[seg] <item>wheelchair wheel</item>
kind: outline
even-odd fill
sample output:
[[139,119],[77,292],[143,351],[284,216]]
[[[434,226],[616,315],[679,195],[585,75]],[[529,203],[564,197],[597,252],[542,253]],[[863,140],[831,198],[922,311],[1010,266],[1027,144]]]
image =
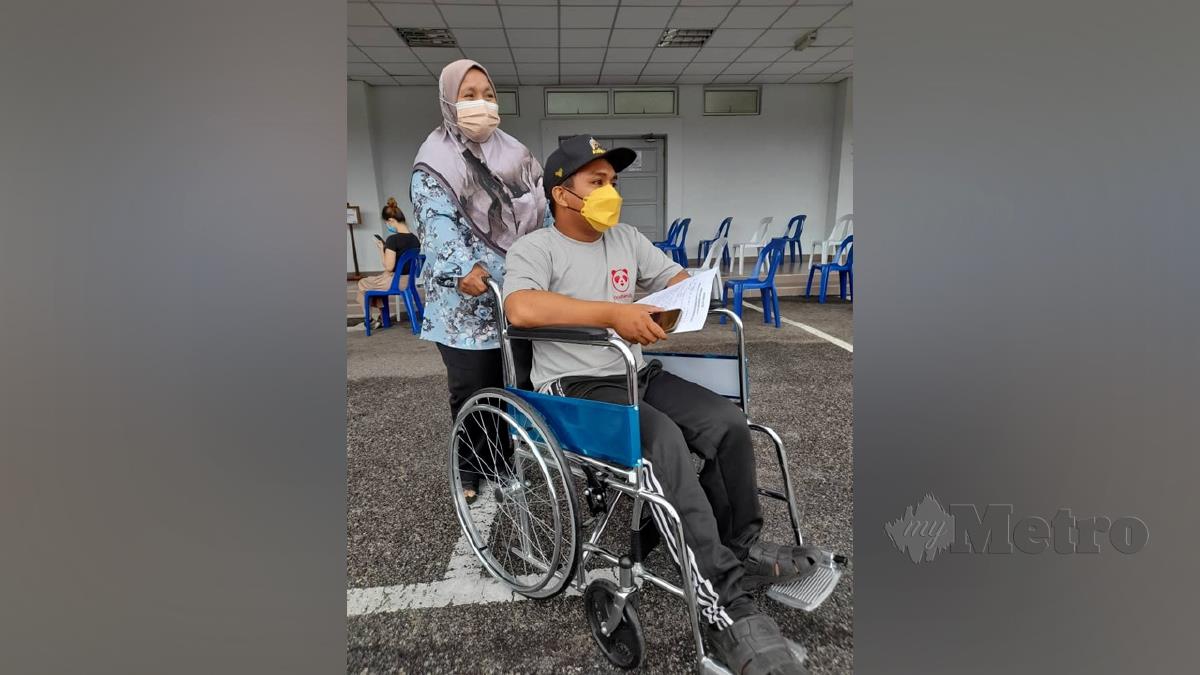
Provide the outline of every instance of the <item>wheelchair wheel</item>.
[[[547,598],[561,592],[570,582],[578,560],[581,541],[574,482],[564,456],[548,426],[537,411],[520,398],[501,389],[482,389],[465,402],[455,421],[449,446],[450,485],[458,519],[474,552],[489,573],[516,592],[531,598]],[[469,505],[463,495],[464,472],[482,475],[476,502]]]
[[643,659],[645,642],[634,600],[636,595],[631,597],[625,606],[621,620],[615,629],[606,635],[602,630],[612,606],[617,587],[612,581],[605,579],[594,579],[587,587],[584,593],[585,612],[593,638],[607,659],[614,665],[623,669],[631,669],[640,665]]

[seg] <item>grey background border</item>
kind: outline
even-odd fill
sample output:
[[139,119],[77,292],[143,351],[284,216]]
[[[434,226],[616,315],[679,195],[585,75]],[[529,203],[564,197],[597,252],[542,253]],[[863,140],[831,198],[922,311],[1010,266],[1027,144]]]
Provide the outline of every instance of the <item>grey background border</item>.
[[[1184,2],[863,0],[856,2],[856,297],[855,412],[856,670],[862,673],[1185,672],[1195,671],[1196,503],[1200,313],[1197,276],[1200,89],[1195,86],[1200,5]],[[1011,503],[1017,515],[1051,517],[1062,506],[1080,515],[1139,516],[1150,529],[1149,545],[1137,555],[945,555],[916,566],[893,547],[883,528],[930,492],[946,503]]]

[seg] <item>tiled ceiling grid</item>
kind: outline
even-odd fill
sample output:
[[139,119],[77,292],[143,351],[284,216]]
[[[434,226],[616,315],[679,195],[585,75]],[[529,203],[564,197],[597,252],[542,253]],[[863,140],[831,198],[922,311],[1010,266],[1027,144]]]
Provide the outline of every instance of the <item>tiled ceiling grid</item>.
[[[852,75],[853,5],[833,0],[495,0],[349,0],[348,5],[348,77],[375,85],[433,85],[443,65],[464,55],[486,65],[498,85],[830,83]],[[448,28],[458,41],[458,48],[407,47],[394,27]],[[655,47],[664,28],[715,28],[704,48]],[[815,28],[818,38],[813,45],[799,52],[792,48],[798,37]]]

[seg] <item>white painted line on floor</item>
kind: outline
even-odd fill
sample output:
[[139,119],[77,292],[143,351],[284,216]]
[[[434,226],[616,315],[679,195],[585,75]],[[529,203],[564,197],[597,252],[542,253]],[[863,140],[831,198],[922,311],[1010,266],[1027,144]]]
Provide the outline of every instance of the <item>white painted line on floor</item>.
[[[788,319],[780,314],[780,321],[799,328],[844,349],[849,352],[853,353],[853,345],[850,343],[835,337],[816,328],[799,322]],[[743,305],[761,313],[763,310],[759,307],[751,303],[743,301]]]
[[[528,598],[514,592],[501,582],[489,576],[483,576],[483,569],[464,532],[457,541],[442,579],[437,581],[366,588],[347,589],[347,616],[351,617],[416,609],[463,605],[521,601]],[[475,521],[485,541],[490,531],[490,521],[496,516],[497,506],[490,491],[484,490],[471,510],[478,510],[483,517]],[[589,569],[589,577],[602,576],[616,580],[617,568]],[[565,591],[569,595],[581,595],[572,586]]]

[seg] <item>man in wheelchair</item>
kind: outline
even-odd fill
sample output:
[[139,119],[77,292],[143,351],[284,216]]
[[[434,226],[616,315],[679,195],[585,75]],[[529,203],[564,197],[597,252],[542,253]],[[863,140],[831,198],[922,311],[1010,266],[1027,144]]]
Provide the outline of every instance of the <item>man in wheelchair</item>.
[[[702,618],[709,623],[711,644],[732,672],[746,674],[805,673],[774,621],[758,609],[749,589],[796,579],[815,563],[816,548],[762,542],[762,513],[758,498],[755,461],[748,422],[740,407],[706,388],[664,371],[658,361],[644,362],[640,348],[668,337],[651,315],[659,308],[634,303],[634,286],[653,292],[687,279],[689,274],[632,226],[618,222],[621,198],[616,189],[618,175],[637,157],[628,147],[605,150],[589,136],[576,136],[566,140],[546,161],[544,188],[553,208],[555,225],[523,236],[508,251],[503,308],[510,324],[517,327],[586,326],[609,328],[628,342],[637,362],[642,463],[639,472],[640,487],[663,496],[679,513],[697,570],[692,570]],[[534,387],[542,393],[620,403],[628,401],[624,361],[619,354],[592,346],[557,342],[535,342],[532,376]],[[679,562],[675,529],[650,509],[674,559]],[[691,453],[704,460],[698,476]]]

